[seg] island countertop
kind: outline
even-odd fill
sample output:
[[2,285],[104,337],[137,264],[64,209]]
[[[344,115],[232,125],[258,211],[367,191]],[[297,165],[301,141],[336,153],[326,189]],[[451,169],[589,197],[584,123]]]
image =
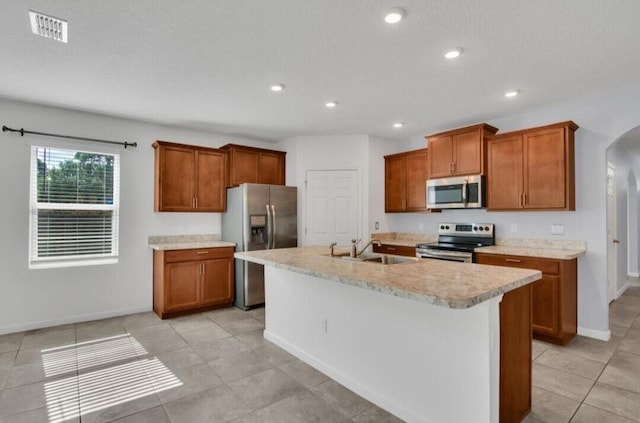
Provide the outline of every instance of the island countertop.
[[329,257],[328,247],[299,247],[234,253],[236,258],[295,272],[373,290],[395,296],[408,298],[450,308],[461,309],[468,308],[504,293],[535,281],[541,278],[541,271],[466,263],[457,263],[439,260],[423,259],[414,262],[386,265],[375,263],[345,260],[339,257]]

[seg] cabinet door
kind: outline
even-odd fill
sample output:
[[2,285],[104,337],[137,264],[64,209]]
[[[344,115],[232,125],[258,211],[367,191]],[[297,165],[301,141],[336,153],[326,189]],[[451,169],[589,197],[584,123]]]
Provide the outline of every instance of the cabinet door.
[[413,211],[426,210],[426,190],[427,168],[427,152],[423,151],[410,154],[406,156],[406,211]]
[[158,186],[159,203],[157,211],[191,211],[194,205],[195,193],[195,185],[194,180],[195,170],[194,159],[195,153],[193,149],[170,146],[159,146],[160,162],[159,166],[160,176],[160,180]]
[[229,183],[232,186],[236,186],[242,183],[259,183],[259,152],[250,150],[237,149],[233,149],[231,155],[231,175]]
[[206,260],[202,262],[204,271],[202,279],[202,305],[210,305],[230,303],[233,299],[233,293],[232,289],[233,281],[233,258],[222,258],[220,259]]
[[442,137],[433,137],[428,139],[429,157],[428,156],[429,168],[429,178],[447,177],[451,175],[452,167],[453,149],[452,136],[444,136]]
[[458,134],[452,136],[453,144],[453,174],[458,175],[469,175],[482,173],[482,135],[480,130],[474,130],[474,131]]
[[491,210],[522,209],[523,177],[523,158],[522,137],[519,135],[514,136],[497,138],[489,141],[488,146],[487,192],[487,209]]
[[278,185],[284,185],[285,183],[284,154],[264,152],[259,154],[259,183]]
[[195,262],[180,262],[167,264],[165,268],[165,311],[173,311],[195,307],[199,305],[200,301],[200,284],[201,262]]
[[532,328],[534,332],[551,335],[558,335],[559,331],[559,311],[560,307],[559,300],[559,277],[547,275],[543,274],[542,278],[532,284],[533,288],[532,311]]
[[196,194],[196,211],[205,212],[224,212],[226,208],[226,154],[221,152],[198,151],[196,154],[197,189]]
[[405,211],[406,203],[406,199],[405,195],[406,189],[406,164],[405,157],[389,157],[385,159],[385,212],[392,212]]
[[524,178],[524,191],[526,195],[524,202],[524,208],[542,209],[555,208],[561,209],[566,207],[566,158],[564,134],[564,128],[556,128],[523,134],[525,167]]

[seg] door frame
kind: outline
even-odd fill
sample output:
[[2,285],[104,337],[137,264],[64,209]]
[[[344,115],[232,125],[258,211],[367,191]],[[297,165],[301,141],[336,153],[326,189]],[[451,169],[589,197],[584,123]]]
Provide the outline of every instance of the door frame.
[[618,276],[617,267],[618,252],[617,245],[613,240],[617,240],[617,199],[616,168],[613,163],[607,162],[606,190],[607,198],[606,215],[607,235],[606,233],[607,246],[606,250],[607,260],[607,295],[608,303],[616,299],[617,287],[617,280]]

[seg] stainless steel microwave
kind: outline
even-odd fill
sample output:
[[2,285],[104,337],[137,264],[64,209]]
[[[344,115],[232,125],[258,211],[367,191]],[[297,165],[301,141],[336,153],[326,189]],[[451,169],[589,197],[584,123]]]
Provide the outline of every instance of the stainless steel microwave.
[[438,209],[453,208],[457,209],[466,208],[483,208],[485,195],[484,184],[484,177],[479,175],[464,176],[427,180],[427,208]]

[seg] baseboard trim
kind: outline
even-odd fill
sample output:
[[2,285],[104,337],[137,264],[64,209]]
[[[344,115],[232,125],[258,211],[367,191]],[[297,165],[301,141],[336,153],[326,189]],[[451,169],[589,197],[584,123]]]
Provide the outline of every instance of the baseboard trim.
[[137,308],[113,310],[104,312],[87,314],[74,316],[70,316],[52,320],[40,321],[14,325],[0,326],[0,335],[45,328],[50,327],[68,324],[79,323],[88,321],[97,320],[125,315],[138,313],[152,311],[152,307],[137,307]]
[[630,272],[629,271],[628,276],[632,277],[636,277],[636,278],[640,277],[640,273],[636,272]]
[[578,335],[604,341],[609,341],[611,334],[610,330],[602,331],[590,329],[586,328],[578,327],[577,333]]
[[629,286],[640,287],[640,280],[631,280],[627,281],[627,286]]
[[615,293],[614,300],[616,300],[622,295],[623,295],[627,288],[630,286],[629,281],[626,281],[622,287]]

